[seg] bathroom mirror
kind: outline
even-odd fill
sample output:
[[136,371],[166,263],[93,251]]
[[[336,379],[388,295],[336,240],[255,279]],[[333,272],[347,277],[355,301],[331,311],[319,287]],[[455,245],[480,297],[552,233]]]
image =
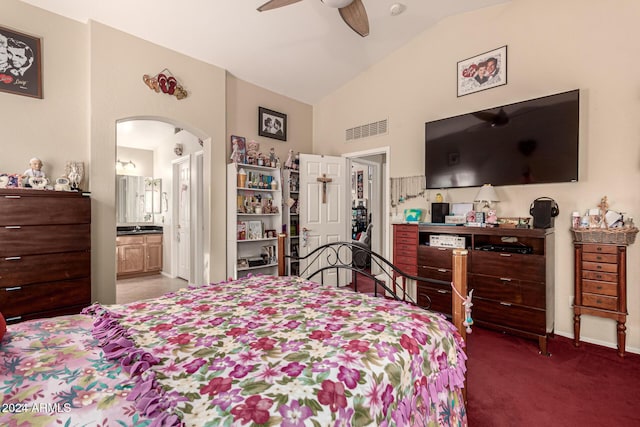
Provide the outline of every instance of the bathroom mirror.
[[[137,223],[149,223],[153,222],[153,178],[147,178],[140,176],[116,175],[116,210],[117,214],[116,219],[118,224]],[[146,182],[150,182],[147,186]]]

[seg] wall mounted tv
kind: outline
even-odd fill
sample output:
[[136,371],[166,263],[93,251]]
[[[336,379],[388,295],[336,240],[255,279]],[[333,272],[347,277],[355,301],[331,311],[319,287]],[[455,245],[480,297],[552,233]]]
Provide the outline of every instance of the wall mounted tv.
[[426,188],[433,189],[480,186],[487,183],[495,186],[540,183],[574,182],[578,179],[579,109],[579,89],[567,92],[425,123],[425,164]]

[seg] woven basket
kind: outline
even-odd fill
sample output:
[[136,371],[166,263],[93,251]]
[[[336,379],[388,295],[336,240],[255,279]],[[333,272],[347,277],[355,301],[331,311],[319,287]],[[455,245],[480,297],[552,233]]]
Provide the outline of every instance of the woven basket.
[[574,236],[574,241],[584,243],[599,243],[614,244],[629,245],[634,243],[636,235],[639,230],[635,228],[596,229],[573,229],[571,230]]

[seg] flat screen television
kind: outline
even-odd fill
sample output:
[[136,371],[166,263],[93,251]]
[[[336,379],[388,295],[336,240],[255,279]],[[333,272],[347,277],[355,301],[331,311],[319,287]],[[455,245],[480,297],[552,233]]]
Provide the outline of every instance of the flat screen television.
[[428,189],[471,187],[489,184],[496,186],[524,184],[569,182],[578,181],[579,115],[579,89],[566,92],[425,123],[425,165],[426,185]]

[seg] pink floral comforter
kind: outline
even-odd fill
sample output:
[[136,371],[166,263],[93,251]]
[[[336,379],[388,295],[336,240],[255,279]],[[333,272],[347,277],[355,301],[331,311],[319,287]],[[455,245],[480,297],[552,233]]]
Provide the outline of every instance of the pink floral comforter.
[[467,425],[461,391],[465,370],[463,344],[454,327],[441,316],[397,301],[372,297],[347,290],[323,287],[297,278],[258,276],[189,289],[133,304],[105,307],[96,304],[85,311],[93,317],[93,338],[88,331],[89,316],[71,316],[11,326],[0,348],[0,388],[2,403],[58,403],[62,405],[56,413],[0,414],[0,425],[47,425],[33,418],[47,416],[52,425],[130,425],[241,426],[245,425],[322,426],[419,426]]

